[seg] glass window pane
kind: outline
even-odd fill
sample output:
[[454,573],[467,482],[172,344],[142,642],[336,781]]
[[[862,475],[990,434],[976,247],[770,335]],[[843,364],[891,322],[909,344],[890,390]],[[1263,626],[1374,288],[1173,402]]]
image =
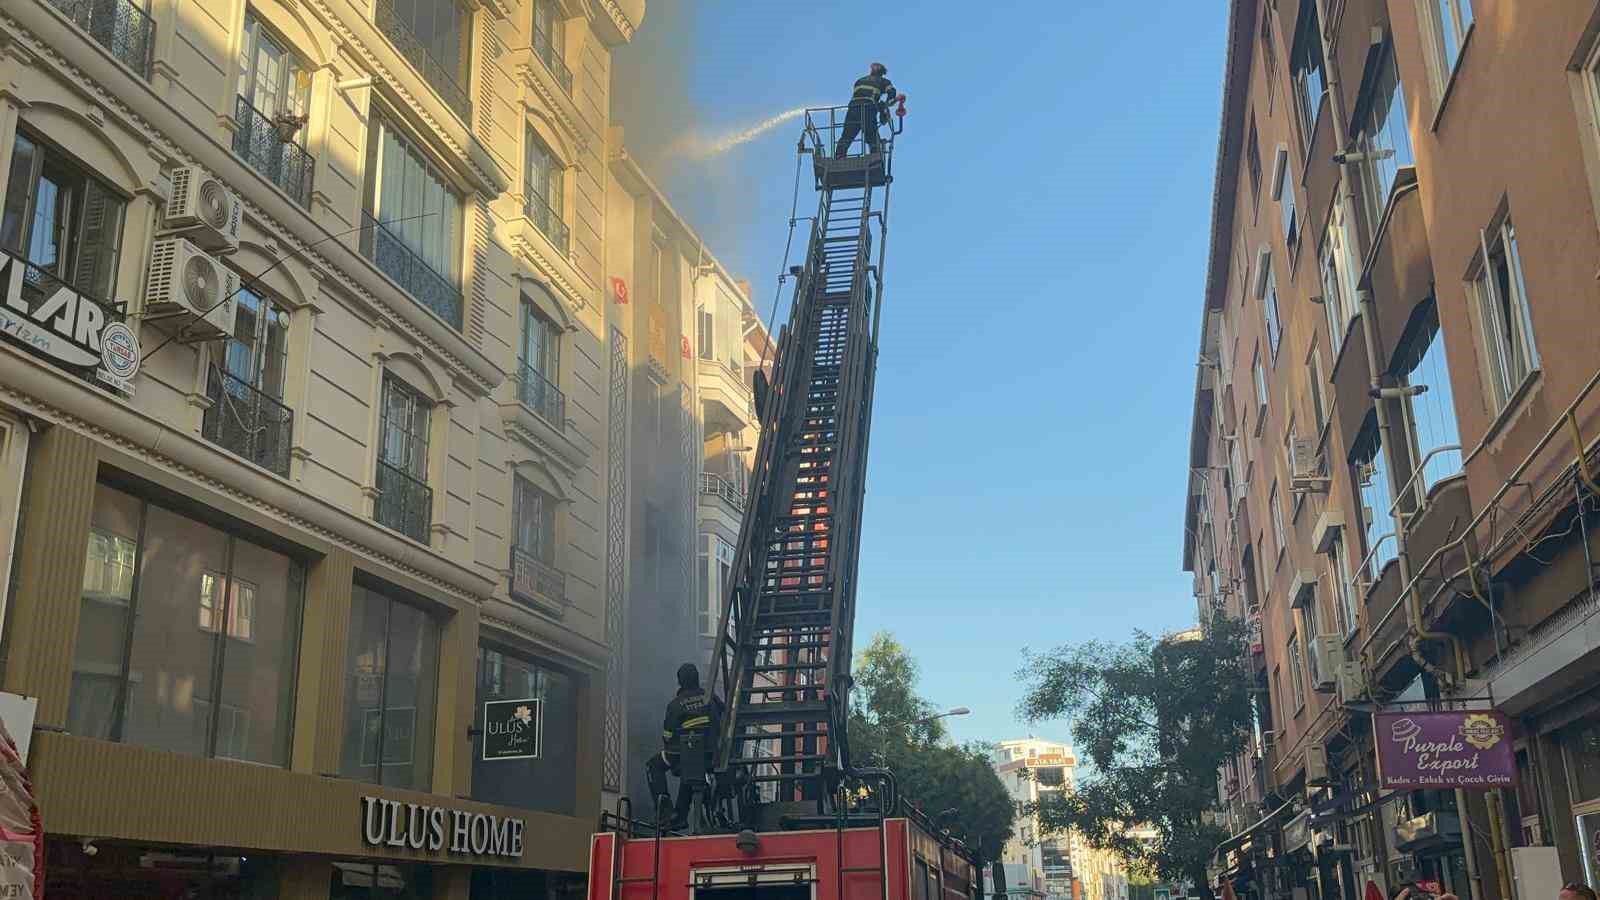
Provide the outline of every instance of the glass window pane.
[[540,729],[536,756],[483,760],[481,735],[473,737],[473,799],[571,816],[576,811],[576,780],[578,703],[577,684],[572,677],[534,662],[480,647],[477,692],[477,729],[486,730],[484,703],[502,700],[539,700],[539,707],[535,708]]
[[227,645],[224,652],[221,694],[224,709],[232,710],[232,724],[225,732],[219,723],[216,755],[284,766],[288,760],[288,743],[293,705],[294,666],[297,656],[303,575],[301,567],[287,556],[236,538],[233,547],[233,589],[227,614]]
[[386,663],[389,604],[387,599],[358,584],[352,588],[352,604],[348,644],[344,735],[340,772],[343,776],[371,782],[378,781],[379,742],[382,726],[382,691]]
[[80,613],[75,647],[67,729],[74,734],[105,739],[112,738],[116,706],[121,685],[142,505],[137,498],[98,484],[92,516],[83,579]]
[[110,299],[114,292],[124,201],[94,179],[84,179],[83,206],[80,215],[77,258],[73,274],[73,284],[79,290],[99,299]]
[[20,253],[23,245],[28,200],[34,192],[33,175],[38,148],[26,135],[18,133],[14,145],[12,162],[8,179],[3,211],[0,215],[0,247]]
[[382,756],[381,784],[427,791],[431,785],[431,759],[434,730],[434,707],[437,679],[437,628],[426,612],[392,601],[389,616],[388,658],[385,677],[381,752]]
[[213,675],[216,645],[214,634],[196,627],[207,575],[226,571],[227,536],[223,532],[160,507],[147,505],[144,548],[141,555],[136,610],[130,652],[130,680],[122,740],[194,755],[208,754],[207,735],[214,692]]

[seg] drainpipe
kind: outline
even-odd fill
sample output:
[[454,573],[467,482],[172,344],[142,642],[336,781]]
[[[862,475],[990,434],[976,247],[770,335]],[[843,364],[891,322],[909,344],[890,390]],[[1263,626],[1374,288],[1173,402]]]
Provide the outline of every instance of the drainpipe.
[[[1383,375],[1379,365],[1376,308],[1371,292],[1357,288],[1357,299],[1360,312],[1376,421],[1381,438],[1381,452],[1387,455],[1391,494],[1394,490],[1394,452],[1393,429],[1381,391]],[[1336,146],[1342,151],[1350,146],[1341,99],[1339,69],[1328,35],[1327,0],[1315,0],[1333,136]],[[1458,814],[1463,823],[1463,848],[1471,900],[1483,900],[1475,850],[1464,791],[1456,789],[1455,798]],[[1409,625],[1411,633],[1408,643],[1411,657],[1425,670],[1439,676],[1444,674],[1421,653],[1421,640],[1432,636],[1422,627],[1421,610],[1416,607],[1414,592],[1408,592]],[[1339,201],[1347,232],[1355,223],[1354,185],[1358,174],[1353,163],[1346,159],[1340,162],[1341,186]],[[1411,568],[1405,524],[1399,503],[1392,503],[1397,560],[1401,585],[1411,584]],[[1444,677],[1446,684],[1456,684],[1465,673],[1460,645],[1452,635],[1440,635],[1451,643],[1457,670],[1454,678]],[[1511,900],[1508,892],[1501,900]]]

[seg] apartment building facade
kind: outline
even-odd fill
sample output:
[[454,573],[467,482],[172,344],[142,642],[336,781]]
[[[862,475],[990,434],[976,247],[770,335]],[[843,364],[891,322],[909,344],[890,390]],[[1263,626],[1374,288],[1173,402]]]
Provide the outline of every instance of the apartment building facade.
[[[1008,889],[1038,889],[1045,897],[1099,900],[1125,900],[1128,891],[1125,863],[1115,854],[1089,846],[1077,833],[1046,833],[1035,813],[1024,813],[1016,832],[1002,851],[1001,861],[1007,865]],[[1051,795],[1073,789],[1077,760],[1070,745],[1031,737],[1000,742],[992,752],[992,763],[1020,810],[1049,800]],[[1009,879],[1014,867],[1024,878],[1013,886]]]
[[[638,282],[632,258],[607,243],[615,150],[609,143],[609,57],[643,22],[643,0],[403,3],[396,0],[20,1],[0,10],[0,155],[4,300],[0,306],[0,562],[6,565],[2,689],[37,700],[27,763],[45,819],[50,896],[178,896],[191,889],[241,896],[488,896],[497,891],[575,893],[602,788],[620,794],[626,779],[625,695],[620,689],[630,563],[625,502],[635,437],[626,426],[634,372],[649,362],[614,336],[631,310],[613,284]],[[682,529],[694,533],[685,464]]]
[[[1592,566],[1596,263],[1600,261],[1596,55],[1600,10],[1594,2],[1534,3],[1506,0],[1242,0],[1232,3],[1184,527],[1184,569],[1193,573],[1202,619],[1220,612],[1250,621],[1259,713],[1250,751],[1220,774],[1219,801],[1234,836],[1217,849],[1217,874],[1237,895],[1355,897],[1420,878],[1474,900],[1529,895],[1567,880],[1595,881],[1596,729],[1600,681]],[[1375,713],[1505,714],[1516,767],[1514,787],[1456,790],[1385,789],[1376,761]]]

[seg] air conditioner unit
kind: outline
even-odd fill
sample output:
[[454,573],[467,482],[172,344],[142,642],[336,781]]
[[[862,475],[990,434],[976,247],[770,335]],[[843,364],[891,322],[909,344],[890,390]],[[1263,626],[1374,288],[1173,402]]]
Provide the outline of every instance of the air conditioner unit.
[[1335,675],[1336,679],[1336,691],[1340,704],[1346,706],[1363,701],[1365,697],[1365,687],[1360,662],[1346,660],[1339,665]]
[[1328,759],[1326,746],[1321,743],[1310,743],[1306,748],[1305,759],[1306,780],[1308,785],[1325,786],[1333,783],[1329,771]]
[[1321,465],[1320,458],[1316,451],[1316,444],[1311,438],[1295,438],[1291,444],[1291,490],[1296,491],[1322,492],[1328,489],[1329,479],[1320,473]]
[[184,238],[164,238],[154,242],[145,293],[145,317],[151,320],[176,319],[183,339],[187,341],[202,341],[226,338],[233,333],[237,308],[233,294],[239,283],[238,276],[228,270],[217,260]]
[[1310,650],[1313,657],[1312,666],[1313,680],[1312,685],[1315,691],[1326,693],[1334,691],[1337,685],[1337,675],[1339,666],[1343,664],[1345,657],[1343,636],[1336,634],[1318,634],[1312,641]]
[[166,206],[163,225],[166,230],[180,232],[203,248],[218,252],[231,252],[238,249],[242,214],[242,201],[218,179],[195,165],[177,168],[172,174],[172,194]]

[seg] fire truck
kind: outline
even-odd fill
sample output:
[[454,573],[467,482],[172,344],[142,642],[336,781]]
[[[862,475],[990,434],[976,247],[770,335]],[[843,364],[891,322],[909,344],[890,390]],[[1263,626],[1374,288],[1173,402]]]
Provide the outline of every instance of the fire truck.
[[[807,109],[799,142],[789,248],[798,222],[811,222],[798,266],[786,259],[778,287],[793,281],[790,315],[777,340],[770,380],[758,373],[755,390],[762,431],[707,688],[725,704],[719,733],[702,753],[689,746],[678,756],[682,787],[694,792],[687,827],[672,828],[663,809],[636,814],[625,799],[601,817],[601,830],[592,838],[589,900],[975,900],[982,891],[978,853],[900,798],[892,772],[852,760],[846,731],[860,533],[878,343],[894,145],[904,128],[905,100],[900,96],[890,129],[878,143],[835,153],[847,119],[861,108]],[[798,217],[804,157],[819,200],[813,217]]]

